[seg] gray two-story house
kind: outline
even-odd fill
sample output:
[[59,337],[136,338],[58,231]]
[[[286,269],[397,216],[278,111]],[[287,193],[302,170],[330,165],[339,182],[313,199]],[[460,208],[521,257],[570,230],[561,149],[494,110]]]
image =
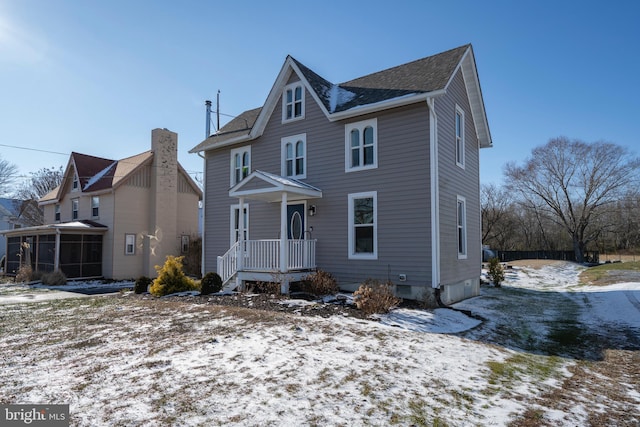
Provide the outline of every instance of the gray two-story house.
[[339,84],[329,82],[293,58],[287,57],[263,107],[244,112],[191,150],[203,154],[205,165],[203,271],[217,271],[230,289],[246,281],[279,278],[286,285],[317,268],[331,273],[345,290],[355,290],[367,277],[395,283],[397,296],[417,300],[436,292],[445,304],[478,295],[481,269],[481,225],[479,195],[479,150],[492,144],[472,47],[467,45]]

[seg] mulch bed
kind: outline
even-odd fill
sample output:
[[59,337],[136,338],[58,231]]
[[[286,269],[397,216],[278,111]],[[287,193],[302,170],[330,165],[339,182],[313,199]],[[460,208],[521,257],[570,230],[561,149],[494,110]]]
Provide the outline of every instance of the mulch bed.
[[[236,293],[228,295],[199,295],[156,297],[149,294],[140,294],[130,293],[123,297],[129,298],[148,299],[162,299],[194,304],[205,304],[248,308],[252,309],[295,314],[303,316],[317,316],[325,318],[338,315],[347,316],[360,319],[368,319],[365,315],[353,305],[349,304],[344,299],[332,302],[310,301],[310,297],[306,295],[283,296],[279,295],[262,293]],[[311,304],[295,304],[287,302],[295,299],[306,300]]]

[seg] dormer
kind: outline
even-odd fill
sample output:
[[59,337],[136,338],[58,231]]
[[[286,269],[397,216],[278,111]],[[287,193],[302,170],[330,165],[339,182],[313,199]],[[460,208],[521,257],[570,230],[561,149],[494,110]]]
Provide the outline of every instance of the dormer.
[[301,81],[296,81],[285,86],[282,95],[282,122],[285,123],[297,120],[303,119],[305,115],[305,92],[304,87]]

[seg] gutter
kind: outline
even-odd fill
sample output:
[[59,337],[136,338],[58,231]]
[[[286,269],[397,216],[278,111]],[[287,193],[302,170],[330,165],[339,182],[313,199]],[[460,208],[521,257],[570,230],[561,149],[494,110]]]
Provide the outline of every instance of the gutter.
[[438,143],[437,114],[435,110],[435,99],[431,96],[426,99],[429,109],[430,137],[430,143],[429,147],[430,153],[430,189],[431,197],[430,201],[431,207],[431,240],[432,254],[431,259],[432,281],[432,288],[436,288],[436,295],[439,301],[440,285],[440,241],[439,200],[439,178],[438,155]]

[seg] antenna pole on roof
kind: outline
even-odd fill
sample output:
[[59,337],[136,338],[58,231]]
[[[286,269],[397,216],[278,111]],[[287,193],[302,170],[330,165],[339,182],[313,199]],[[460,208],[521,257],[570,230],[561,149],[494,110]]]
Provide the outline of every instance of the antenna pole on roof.
[[217,93],[217,105],[216,109],[217,119],[217,130],[221,129],[220,128],[220,90],[218,90]]
[[206,100],[205,102],[206,108],[206,116],[205,135],[205,139],[207,139],[210,135],[211,110],[211,106],[212,104],[210,100]]

